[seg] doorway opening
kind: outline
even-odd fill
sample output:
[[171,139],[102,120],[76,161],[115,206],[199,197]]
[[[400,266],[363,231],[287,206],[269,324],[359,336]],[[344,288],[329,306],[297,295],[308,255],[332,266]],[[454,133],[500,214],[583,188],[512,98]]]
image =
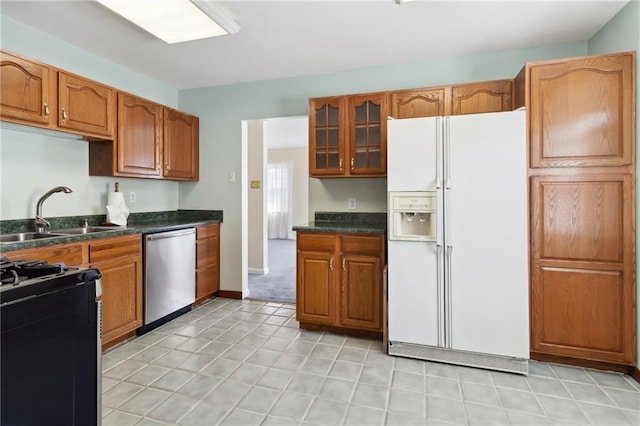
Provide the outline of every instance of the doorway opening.
[[247,176],[249,183],[247,199],[247,287],[246,296],[252,299],[291,303],[295,303],[296,257],[295,234],[292,230],[292,226],[306,223],[308,219],[308,116],[247,120]]

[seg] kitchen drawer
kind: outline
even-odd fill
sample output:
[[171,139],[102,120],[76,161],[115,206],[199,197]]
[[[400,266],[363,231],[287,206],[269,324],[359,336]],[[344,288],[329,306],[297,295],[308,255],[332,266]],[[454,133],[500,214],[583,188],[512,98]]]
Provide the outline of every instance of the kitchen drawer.
[[372,236],[350,235],[344,235],[341,237],[342,249],[342,253],[370,253],[375,255],[379,255],[382,249],[382,236]]
[[219,223],[209,225],[201,226],[196,228],[196,238],[197,240],[214,237],[217,237],[219,233]]
[[134,234],[136,235],[108,238],[92,241],[89,244],[89,257],[91,263],[105,260],[109,260],[121,257],[137,256],[141,254],[141,234]]
[[21,250],[11,252],[3,253],[2,256],[13,260],[22,259],[29,259],[46,261],[50,263],[64,262],[68,266],[79,266],[88,264],[88,254],[87,245],[83,243],[71,243]]
[[335,251],[336,243],[336,238],[335,234],[302,233],[299,232],[297,236],[297,249],[307,251]]

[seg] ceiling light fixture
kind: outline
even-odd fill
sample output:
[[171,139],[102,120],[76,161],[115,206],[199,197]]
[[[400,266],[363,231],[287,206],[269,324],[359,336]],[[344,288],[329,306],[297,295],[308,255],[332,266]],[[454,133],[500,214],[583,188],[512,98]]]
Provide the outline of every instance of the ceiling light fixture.
[[222,7],[205,1],[173,0],[156,0],[152,2],[141,0],[95,0],[103,5],[148,32],[170,44],[237,33],[241,28],[228,14]]

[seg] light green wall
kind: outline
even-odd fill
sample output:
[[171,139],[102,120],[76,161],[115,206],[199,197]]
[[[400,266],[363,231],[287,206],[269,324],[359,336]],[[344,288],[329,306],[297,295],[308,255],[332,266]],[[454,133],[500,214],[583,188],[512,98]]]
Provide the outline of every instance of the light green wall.
[[[443,85],[514,77],[527,61],[587,55],[587,41],[525,50],[469,56],[378,67],[338,73],[186,90],[180,91],[180,108],[200,116],[200,146],[201,166],[199,183],[180,183],[180,208],[212,208],[224,210],[225,218],[221,238],[221,289],[241,291],[242,279],[242,219],[241,188],[248,182],[229,183],[228,174],[233,171],[240,178],[242,166],[241,120],[308,115],[308,98],[322,96]],[[310,179],[309,196],[310,215],[317,209],[346,211],[348,198],[357,197],[358,211],[384,211],[386,207],[386,179],[340,179],[329,181]]]
[[[106,194],[117,179],[124,192],[136,191],[137,203],[126,203],[132,212],[171,210],[178,209],[178,182],[160,182],[152,180],[93,177],[88,177],[88,143],[81,141],[2,128],[0,132],[0,219],[13,219],[34,217],[37,199],[53,186],[66,185],[73,189],[73,194],[56,194],[45,203],[43,211],[46,217],[79,215],[106,214]],[[178,107],[178,90],[113,63],[2,15],[0,19],[0,47],[106,84],[173,107]]]
[[[636,51],[636,87],[640,81],[640,66],[638,52],[640,48],[640,2],[632,1],[624,8],[588,42],[588,54],[600,54],[627,51]],[[638,114],[640,110],[640,99],[636,89],[636,171],[640,161],[640,150],[638,146],[638,131],[640,127],[640,118]],[[636,304],[640,297],[640,285],[638,281],[638,276],[637,266],[640,260],[640,240],[636,239]],[[640,366],[640,339],[637,339],[636,366]],[[636,184],[636,204],[640,197],[640,185]],[[640,330],[640,316],[636,307],[637,322],[636,330]],[[640,223],[640,209],[636,207],[636,224]]]

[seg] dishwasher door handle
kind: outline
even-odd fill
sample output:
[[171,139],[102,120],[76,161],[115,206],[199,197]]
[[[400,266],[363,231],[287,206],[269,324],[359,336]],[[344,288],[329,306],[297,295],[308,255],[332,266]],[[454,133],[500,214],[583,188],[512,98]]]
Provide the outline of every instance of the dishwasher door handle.
[[195,228],[188,228],[190,229],[176,231],[164,232],[159,233],[155,234],[148,234],[146,237],[147,240],[157,240],[176,237],[186,235],[195,234]]

